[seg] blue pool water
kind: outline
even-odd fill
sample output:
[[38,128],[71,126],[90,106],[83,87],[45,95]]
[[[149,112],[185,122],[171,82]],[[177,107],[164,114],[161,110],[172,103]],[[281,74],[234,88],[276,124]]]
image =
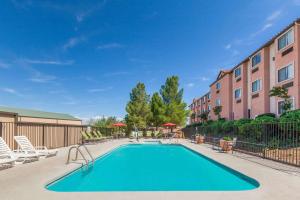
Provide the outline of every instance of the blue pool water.
[[236,191],[256,189],[259,185],[257,181],[212,160],[181,145],[149,144],[131,144],[122,146],[103,156],[98,158],[95,162],[93,167],[88,170],[81,168],[58,180],[48,185],[46,189],[59,192],[74,192],[97,191]]

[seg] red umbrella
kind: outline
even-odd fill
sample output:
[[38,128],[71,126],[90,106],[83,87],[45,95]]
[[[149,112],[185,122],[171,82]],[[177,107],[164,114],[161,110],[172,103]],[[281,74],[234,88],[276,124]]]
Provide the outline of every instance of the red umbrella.
[[123,127],[127,125],[121,122],[117,122],[119,123],[114,123],[113,126],[118,127]]
[[[172,132],[172,127],[176,126],[176,124],[172,123],[169,122],[169,123],[162,124],[164,125],[162,126],[169,127],[171,128],[171,132]],[[165,136],[166,138],[166,133]]]
[[[120,131],[120,127],[123,127],[127,125],[121,122],[117,122],[119,123],[114,123],[113,126],[118,127],[119,127],[119,133]],[[119,139],[119,136],[120,132],[117,136]]]
[[170,123],[167,123],[163,124],[163,126],[170,127],[176,126],[176,124],[172,123],[168,122]]

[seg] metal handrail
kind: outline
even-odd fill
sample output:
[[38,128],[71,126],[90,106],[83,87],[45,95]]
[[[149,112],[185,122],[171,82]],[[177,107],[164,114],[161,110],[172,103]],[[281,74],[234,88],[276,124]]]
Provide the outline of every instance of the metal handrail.
[[[80,148],[80,147],[84,147],[91,159],[91,162],[94,163],[94,159],[90,152],[84,144],[80,144],[82,145],[77,145],[70,147],[69,152],[68,150],[68,154],[67,163],[65,164],[69,164],[70,163],[70,159],[71,153],[73,149],[76,149],[76,155],[75,159],[72,160],[75,161],[78,159],[78,151],[82,157],[83,158],[85,162],[87,167],[89,166],[89,161],[82,152]],[[82,165],[84,164],[82,163],[81,163]]]
[[[79,150],[80,153],[80,147],[84,147],[84,148],[88,154],[92,162],[93,163],[94,163],[94,159],[95,160],[86,146],[87,145],[81,144],[82,145],[78,145],[77,149]],[[75,160],[77,160],[78,156],[78,152],[77,150]]]

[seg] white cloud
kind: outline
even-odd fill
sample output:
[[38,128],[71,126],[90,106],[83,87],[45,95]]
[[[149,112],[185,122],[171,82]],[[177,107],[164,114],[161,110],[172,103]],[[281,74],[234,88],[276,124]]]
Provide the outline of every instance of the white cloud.
[[71,65],[75,62],[72,60],[63,61],[57,60],[36,60],[28,59],[24,59],[24,62],[31,64],[36,64],[51,65]]
[[188,87],[190,88],[195,86],[195,84],[193,83],[188,83],[187,86]]
[[1,91],[14,95],[21,97],[23,96],[23,95],[14,89],[12,88],[1,88]]
[[97,49],[109,49],[120,48],[125,47],[121,44],[117,43],[109,43],[107,44],[103,44],[98,46]]
[[13,94],[16,94],[16,90],[15,90],[11,88],[2,88],[2,91]]
[[268,23],[266,24],[262,27],[261,31],[264,31],[269,28],[273,26],[273,24],[272,23]]
[[229,50],[232,46],[231,44],[227,44],[225,47],[225,49]]
[[199,78],[201,79],[199,80],[203,81],[207,81],[211,80],[207,77],[203,76]]
[[282,11],[281,10],[277,10],[275,11],[270,15],[266,18],[266,21],[274,21],[275,20],[281,15]]
[[5,69],[10,67],[11,66],[7,63],[0,61],[0,68],[1,68]]
[[88,92],[91,93],[103,92],[108,91],[113,89],[113,87],[107,87],[105,88],[97,88],[89,89]]
[[294,0],[293,3],[294,1],[294,5],[299,6],[300,6],[300,0]]
[[273,24],[272,23],[268,23],[264,25],[261,29],[256,32],[252,34],[251,35],[252,38],[256,36],[265,31],[273,26]]
[[84,10],[82,10],[78,12],[77,12],[75,16],[78,23],[82,22],[87,16],[89,16],[95,12],[103,8],[106,4],[107,0],[102,0],[104,1],[101,1],[96,4],[94,4],[88,8]]
[[79,37],[73,37],[68,40],[63,46],[63,50],[67,50],[74,47],[80,43],[86,40],[87,39],[83,36]]
[[43,74],[40,72],[36,71],[33,77],[29,79],[30,81],[38,83],[45,83],[56,80],[57,78],[56,76],[48,75],[47,74]]

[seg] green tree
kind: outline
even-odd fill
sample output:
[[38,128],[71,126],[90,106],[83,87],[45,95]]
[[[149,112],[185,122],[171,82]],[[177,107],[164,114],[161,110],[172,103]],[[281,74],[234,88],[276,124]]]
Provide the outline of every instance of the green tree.
[[162,97],[163,101],[165,105],[165,113],[166,121],[168,121],[174,123],[178,125],[184,125],[186,121],[186,119],[189,114],[189,113],[186,109],[186,103],[183,102],[183,89],[179,89],[179,78],[176,76],[170,76],[172,77],[168,77],[165,83],[165,85],[161,86],[160,93]]
[[126,114],[125,120],[130,129],[131,129],[135,126],[139,129],[145,129],[147,126],[150,115],[149,96],[146,92],[145,85],[142,83],[138,83],[135,88],[133,88],[131,93],[130,94],[130,100],[127,104],[126,108],[127,116]]
[[292,106],[292,103],[290,99],[290,95],[288,95],[288,91],[287,89],[280,86],[274,86],[269,92],[269,96],[272,97],[278,97],[283,99],[284,101],[283,106],[282,110],[283,108],[283,113],[284,113],[291,110]]
[[214,114],[217,115],[218,119],[218,121],[221,117],[220,113],[222,112],[222,106],[215,106],[213,109]]
[[150,102],[151,116],[151,123],[156,127],[156,131],[158,127],[165,122],[165,106],[163,101],[159,94],[160,93],[155,92],[152,97]]
[[94,120],[90,122],[91,125],[99,127],[103,127],[110,128],[112,125],[113,124],[118,122],[118,119],[117,121],[116,117],[113,116],[109,117],[105,117],[103,116],[102,118]]

